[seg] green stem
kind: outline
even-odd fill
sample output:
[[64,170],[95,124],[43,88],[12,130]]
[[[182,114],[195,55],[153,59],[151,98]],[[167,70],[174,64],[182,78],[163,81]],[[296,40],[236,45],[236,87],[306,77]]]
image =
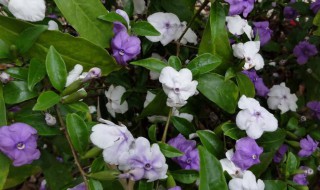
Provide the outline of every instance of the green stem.
[[295,140],[299,140],[299,138],[294,134],[292,132],[286,131],[286,135]]
[[172,107],[169,112],[167,120],[164,131],[162,138],[161,142],[162,141],[164,144],[166,142],[166,138],[169,126],[172,113]]

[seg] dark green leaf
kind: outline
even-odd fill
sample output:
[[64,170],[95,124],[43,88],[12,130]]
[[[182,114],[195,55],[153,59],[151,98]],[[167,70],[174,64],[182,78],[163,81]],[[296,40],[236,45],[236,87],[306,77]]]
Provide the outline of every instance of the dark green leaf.
[[92,173],[96,173],[100,171],[104,170],[104,169],[106,165],[103,157],[102,156],[95,159],[94,160],[92,163],[91,167],[91,171]]
[[90,0],[90,2],[86,0],[71,0],[67,1],[63,0],[54,0],[54,1],[63,15],[68,21],[76,30],[80,36],[98,45],[103,48],[109,47],[111,39],[113,35],[112,28],[112,23],[106,23],[98,19],[97,20],[98,16],[107,14],[108,12],[101,2],[100,0]]
[[237,140],[241,138],[246,136],[246,133],[238,128],[235,123],[227,122],[223,124],[222,127],[221,127],[224,133],[224,135],[229,137],[235,140]]
[[40,172],[41,172],[41,168],[39,166],[29,165],[26,165],[18,167],[12,166],[10,167],[9,172],[5,185],[5,189],[8,189],[16,186],[24,182],[27,178]]
[[228,187],[223,172],[222,167],[218,159],[214,156],[207,150],[204,147],[200,146],[198,147],[200,158],[200,182],[199,189],[202,190],[215,190],[213,189],[222,190],[228,190]]
[[36,26],[33,26],[26,29],[22,32],[21,32],[16,41],[16,45],[19,52],[22,54],[26,53],[34,44],[40,35],[46,30],[47,30],[48,26],[40,25]]
[[167,144],[160,142],[158,142],[159,147],[161,151],[164,155],[164,156],[169,158],[178,157],[183,155],[183,153],[177,149]]
[[237,86],[233,82],[229,80],[225,81],[224,77],[221,76],[217,74],[212,73],[208,73],[201,76],[197,79],[198,81],[198,87],[197,87],[200,92],[210,100],[215,103],[221,108],[227,112],[230,113],[234,113],[236,109],[237,105],[239,91]]
[[9,74],[11,74],[9,75],[15,79],[17,79],[27,81],[28,77],[28,70],[27,68],[19,67],[12,67],[14,68],[10,68],[5,71]]
[[207,150],[212,154],[218,158],[222,157],[220,156],[224,157],[224,147],[223,143],[216,135],[216,134],[211,131],[207,130],[198,130],[197,133],[201,141],[201,142],[206,149]]
[[137,21],[139,22],[135,22],[131,27],[132,32],[137,35],[142,36],[159,36],[160,34],[149,22],[145,21]]
[[173,13],[178,16],[181,21],[184,21],[189,22],[192,17],[194,13],[195,5],[195,0],[173,0],[175,1],[167,0],[161,0],[157,1],[160,5],[160,2],[162,7],[166,12]]
[[150,126],[148,130],[148,134],[149,138],[152,142],[157,142],[156,134],[157,128],[156,124],[154,124]]
[[226,71],[225,76],[225,80],[229,80],[234,77],[236,76],[236,72],[234,68],[231,67]]
[[162,61],[158,59],[152,58],[149,58],[145,59],[132,62],[129,63],[133,65],[141,66],[149,70],[160,73],[161,71],[164,67],[168,66],[167,64]]
[[119,174],[120,174],[118,170],[107,170],[103,171],[95,173],[94,173],[87,175],[91,178],[99,180],[112,180],[116,179]]
[[265,152],[266,151],[278,150],[278,148],[282,145],[284,141],[286,136],[286,132],[282,129],[278,129],[277,131],[273,132],[265,132],[262,136],[262,137],[257,140],[257,143],[263,147]]
[[[1,112],[0,117],[0,127],[6,125],[7,125],[6,109],[5,102],[3,95],[4,94],[3,91],[3,87],[1,83],[0,85],[0,114]],[[0,184],[0,188],[1,190],[1,186]]]
[[8,104],[14,104],[22,102],[33,98],[37,96],[37,93],[29,90],[27,86],[27,83],[23,81],[12,81],[5,85],[3,94],[4,96],[5,102]]
[[178,170],[174,171],[170,171],[170,173],[176,181],[178,181],[185,184],[191,184],[195,182],[198,178],[199,176],[199,172],[195,170]]
[[176,70],[179,71],[181,69],[182,65],[181,61],[180,60],[177,56],[170,56],[169,60],[168,61],[168,65],[172,67]]
[[261,175],[262,174],[267,170],[270,164],[271,163],[274,156],[275,152],[264,152],[260,157],[260,163],[251,167],[250,170],[254,173],[257,178],[259,178]]
[[188,135],[195,132],[195,129],[192,123],[191,123],[187,120],[185,118],[181,118],[176,116],[172,116],[174,117],[171,117],[171,120],[174,126],[179,132],[185,136],[190,136]]
[[[166,95],[163,91],[160,91],[156,96],[142,112],[140,116],[141,118],[152,115],[167,115],[169,111],[169,109],[166,105],[167,96]],[[160,108],[162,109],[159,109]]]
[[255,89],[254,85],[249,78],[245,75],[241,73],[237,73],[236,76],[236,78],[238,85],[240,93],[240,97],[242,95],[247,95],[245,96],[249,97],[253,98],[255,95]]
[[153,188],[154,182],[148,182],[145,180],[141,180],[140,179],[139,184],[138,190],[153,190]]
[[3,189],[9,172],[9,168],[11,164],[11,161],[4,155],[0,152],[0,164],[1,162],[0,167],[0,189]]
[[67,129],[69,135],[72,143],[76,151],[77,151],[81,154],[84,154],[89,143],[89,132],[87,127],[86,124],[81,117],[74,113],[70,114],[68,114],[66,119]]
[[41,93],[37,100],[37,102],[33,108],[34,111],[42,111],[46,110],[51,107],[57,104],[60,100],[60,96],[55,93],[56,92],[51,91],[47,91],[42,93]]
[[46,69],[50,80],[52,84],[57,90],[61,91],[64,89],[66,82],[67,76],[67,72],[65,63],[63,59],[53,46],[51,46],[48,52],[46,59]]
[[213,70],[221,64],[221,58],[217,56],[215,56],[209,53],[205,53],[201,55],[200,55],[192,60],[188,63],[187,68],[190,69],[193,75],[199,75],[207,73]]
[[10,54],[9,53],[9,47],[4,41],[0,39],[0,59],[2,59],[9,58]]
[[265,190],[287,190],[287,184],[285,182],[278,180],[264,180],[265,188]]
[[105,21],[113,23],[114,22],[120,22],[126,26],[127,28],[128,26],[128,24],[126,20],[119,14],[115,12],[110,12],[104,15],[100,15],[98,18]]
[[31,90],[32,90],[34,86],[44,78],[46,74],[46,70],[45,63],[42,63],[40,60],[36,59],[32,59],[30,62],[28,73],[28,89]]

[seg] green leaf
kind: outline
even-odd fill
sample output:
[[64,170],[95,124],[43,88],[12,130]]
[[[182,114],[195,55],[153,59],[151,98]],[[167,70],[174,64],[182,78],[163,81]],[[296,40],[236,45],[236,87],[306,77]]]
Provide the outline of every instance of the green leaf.
[[36,25],[38,26],[33,26],[26,29],[22,32],[21,32],[16,41],[16,45],[19,52],[22,54],[26,53],[34,44],[38,38],[43,32],[47,30],[48,26],[40,25]]
[[225,26],[225,12],[223,7],[220,3],[219,1],[215,1],[211,6],[210,15],[203,34],[199,48],[199,54],[208,53],[210,53],[216,56],[217,55],[221,57],[222,59],[223,66],[227,68],[228,65],[233,56],[232,57],[232,52],[229,41],[228,34],[227,30]]
[[245,96],[253,98],[255,95],[255,89],[254,85],[249,78],[245,75],[241,73],[237,73],[236,76],[236,78],[238,85],[240,93],[240,97],[241,95],[245,95]]
[[192,123],[191,123],[187,120],[185,118],[181,118],[176,116],[172,116],[174,117],[171,117],[171,120],[174,126],[179,132],[185,136],[190,136],[188,135],[195,132],[195,129]]
[[74,113],[70,114],[68,114],[66,118],[67,130],[70,137],[72,143],[76,151],[77,151],[81,154],[84,154],[86,150],[89,143],[89,132],[85,122],[83,121],[81,117]]
[[0,167],[0,189],[3,189],[9,172],[10,164],[11,166],[11,161],[4,155],[0,152],[0,164],[1,162]]
[[2,59],[9,58],[10,54],[9,50],[9,46],[2,40],[0,38],[0,59]]
[[67,72],[65,63],[63,59],[53,46],[51,46],[47,55],[46,60],[46,68],[50,81],[55,88],[61,92],[64,88],[66,83],[67,76]]
[[170,171],[170,173],[176,181],[178,181],[184,184],[191,184],[195,182],[197,180],[199,176],[199,172],[195,170],[178,170],[174,171]]
[[[139,117],[141,118],[152,115],[168,115],[169,111],[169,109],[166,105],[167,96],[166,95],[163,91],[160,91],[156,96],[149,104],[146,108],[145,107]],[[160,108],[162,109],[159,109]]]
[[262,137],[257,140],[257,143],[263,147],[265,152],[266,151],[278,150],[278,149],[283,143],[285,139],[286,135],[286,134],[285,130],[281,129],[279,129],[274,132],[265,132],[262,136]]
[[201,75],[209,72],[213,70],[217,67],[222,63],[221,58],[217,56],[215,56],[209,53],[205,53],[201,55],[200,55],[192,60],[188,63],[187,68],[190,69],[194,77],[196,75]]
[[98,18],[104,21],[111,22],[111,23],[116,22],[120,22],[126,26],[128,29],[128,24],[124,17],[123,17],[119,14],[115,12],[110,12],[104,15],[100,15]]
[[246,133],[242,130],[241,130],[237,127],[235,123],[227,122],[221,125],[223,126],[221,127],[224,133],[224,135],[229,137],[235,140],[237,140],[241,138],[246,136]]
[[227,112],[230,113],[234,113],[236,109],[238,100],[238,96],[239,92],[238,88],[233,82],[229,80],[225,81],[224,77],[221,76],[217,74],[212,73],[208,73],[201,76],[197,79],[198,83],[198,87],[197,87],[200,92],[210,100],[215,103],[221,108]]
[[56,92],[51,91],[47,91],[42,93],[41,93],[37,100],[37,103],[35,105],[32,110],[37,111],[43,111],[48,109],[57,104],[60,100],[60,96],[55,93]]
[[227,70],[224,77],[225,77],[225,80],[229,80],[234,77],[236,76],[236,72],[234,68],[232,67],[231,67],[228,69]]
[[[0,117],[0,127],[6,125],[7,125],[6,109],[5,102],[3,95],[3,87],[1,83],[0,85],[0,114],[1,112]],[[0,188],[1,190],[1,186],[0,184]]]
[[260,159],[260,163],[251,167],[250,169],[258,179],[268,168],[271,163],[275,153],[274,151],[272,152],[263,152],[265,153],[261,154]]
[[[4,189],[7,189],[12,188],[22,183],[28,178],[33,175],[37,174],[37,173],[41,172],[41,168],[39,166],[29,165],[26,165],[18,167],[12,166],[10,166],[8,177],[7,177]],[[1,180],[1,176],[0,178]]]
[[85,153],[83,157],[81,157],[81,159],[85,159],[94,158],[101,154],[103,150],[97,147],[94,147],[92,148],[88,151]]
[[103,186],[102,185],[99,181],[91,179],[88,181],[89,186],[89,190],[103,190]]
[[12,67],[14,68],[10,68],[5,71],[9,74],[11,74],[9,75],[15,79],[27,81],[28,79],[28,69],[23,67]]
[[28,89],[31,91],[35,85],[39,82],[45,77],[46,73],[46,68],[44,63],[43,63],[38,59],[31,59],[28,72]]
[[158,143],[159,147],[161,151],[164,155],[164,156],[169,158],[178,157],[183,155],[183,153],[177,149],[165,143],[159,142]]
[[153,190],[154,182],[148,182],[145,180],[140,180],[139,183],[138,190]]
[[159,36],[160,34],[161,33],[157,31],[149,22],[145,21],[139,21],[132,24],[131,29],[134,34],[141,36]]
[[200,146],[198,147],[200,158],[200,181],[199,190],[215,190],[213,189],[222,190],[228,190],[228,187],[223,172],[222,167],[218,159],[214,156],[207,150],[204,147]]
[[[38,58],[44,62],[49,49],[52,44],[61,55],[66,63],[69,70],[73,69],[74,65],[79,64],[83,66],[85,71],[89,70],[89,69],[98,65],[101,70],[103,75],[106,75],[113,71],[121,68],[115,61],[113,57],[104,49],[82,38],[76,37],[56,31],[51,31],[47,30],[41,34],[36,42],[26,54],[30,58]],[[19,34],[26,29],[35,25],[22,21],[8,17],[4,16],[0,16],[0,37],[7,45],[14,44]]]
[[112,28],[112,23],[106,23],[98,19],[97,20],[98,16],[107,14],[108,12],[101,2],[100,0],[89,0],[91,1],[83,0],[71,0],[67,1],[63,0],[54,0],[57,6],[67,20],[76,30],[80,36],[103,48],[109,47],[111,39],[113,35]]
[[157,139],[156,134],[157,128],[156,124],[154,124],[150,126],[148,130],[148,135],[149,139],[153,142],[157,142]]
[[160,73],[163,68],[169,65],[167,65],[167,64],[162,61],[158,59],[152,58],[146,58],[148,59],[137,60],[139,61],[130,62],[130,64],[134,65],[141,66],[151,71],[157,72]]
[[294,173],[297,168],[298,168],[299,164],[297,157],[291,152],[289,152],[287,157],[286,164],[286,173],[290,175]]
[[119,174],[120,174],[118,170],[104,170],[106,171],[96,172],[98,173],[93,173],[88,175],[89,177],[97,180],[112,180],[116,179]]
[[10,82],[4,86],[4,90],[3,94],[5,102],[5,103],[10,104],[14,104],[22,102],[33,98],[37,96],[37,93],[29,90],[27,86],[27,83],[23,81],[12,81]]
[[[175,1],[169,0],[160,0],[156,2],[159,3],[161,2],[161,7],[166,11],[164,12],[173,13],[178,16],[181,21],[186,21],[189,23],[194,13],[195,5],[196,0],[173,0]],[[158,10],[157,12],[159,12]]]
[[265,190],[287,190],[287,184],[285,182],[278,180],[265,180],[263,181],[265,185]]
[[182,64],[180,60],[177,56],[170,56],[168,61],[168,65],[172,67],[176,70],[178,71],[182,68]]
[[212,154],[218,158],[222,157],[220,156],[224,157],[224,147],[223,143],[216,135],[216,134],[211,131],[207,130],[198,130],[197,133],[201,141],[201,142],[206,149],[207,150]]

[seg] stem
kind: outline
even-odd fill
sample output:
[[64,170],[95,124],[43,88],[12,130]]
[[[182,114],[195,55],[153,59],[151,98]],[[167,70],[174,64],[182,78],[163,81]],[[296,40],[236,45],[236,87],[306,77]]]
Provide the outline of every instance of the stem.
[[66,129],[66,127],[65,123],[64,123],[61,115],[59,110],[57,106],[55,107],[56,109],[57,114],[61,127],[65,130],[63,130],[65,135],[70,148],[71,148],[72,154],[74,158],[74,160],[82,177],[84,181],[85,187],[86,185],[86,189],[89,189],[88,181],[87,180],[85,171],[83,170],[81,166],[76,152],[73,146],[69,135]]
[[294,133],[287,131],[286,130],[286,135],[295,140],[299,140],[299,139]]
[[134,186],[135,182],[131,180],[129,180],[127,186],[126,190],[134,190]]
[[164,144],[166,142],[166,138],[169,126],[172,113],[172,107],[169,112],[167,120],[164,131],[162,138],[161,142],[162,141]]

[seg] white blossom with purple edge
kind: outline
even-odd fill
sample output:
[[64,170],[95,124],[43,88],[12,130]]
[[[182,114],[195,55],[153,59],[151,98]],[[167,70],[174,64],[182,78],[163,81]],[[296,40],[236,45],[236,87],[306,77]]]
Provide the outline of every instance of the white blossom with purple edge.
[[297,105],[296,103],[298,99],[296,95],[290,93],[290,89],[287,87],[286,86],[284,82],[283,81],[280,85],[276,85],[272,86],[268,95],[269,96],[267,100],[268,107],[273,110],[277,110],[277,109],[281,110],[281,114],[282,114],[290,110],[292,111],[296,111],[297,107]]
[[243,109],[237,114],[236,119],[236,123],[238,127],[242,130],[246,130],[247,135],[253,139],[257,139],[261,137],[264,131],[271,132],[275,131],[278,127],[278,122],[274,115],[269,112],[264,108],[260,105],[258,101],[252,98],[248,98],[244,95],[243,94],[239,100],[238,104],[238,108]]
[[148,179],[148,183],[160,179],[164,179],[168,177],[166,175],[168,167],[164,156],[160,150],[158,144],[154,144],[151,146],[149,141],[143,137],[138,137],[134,142],[131,149],[128,151],[123,152],[119,159],[119,169],[123,171],[129,171],[119,176],[121,178],[128,178],[135,181],[139,180],[143,178]]
[[261,180],[260,179],[256,180],[256,178],[254,174],[250,171],[249,170],[244,172],[242,180],[241,178],[234,178],[230,180],[228,185],[229,189],[230,190],[264,190],[265,186],[264,182]]
[[226,158],[220,160],[221,165],[224,171],[228,171],[226,172],[233,178],[241,178],[243,175],[243,171],[232,162],[232,160],[231,160],[234,154],[234,153],[233,149],[231,149],[226,152]]
[[67,79],[65,87],[69,86],[72,83],[78,79],[79,79],[80,76],[83,70],[83,66],[79,64],[76,64],[72,70],[68,73]]
[[125,88],[121,86],[116,86],[115,88],[112,84],[107,91],[106,90],[105,94],[108,100],[108,103],[106,104],[107,110],[111,115],[111,116],[115,117],[115,113],[119,113],[123,114],[128,111],[128,105],[127,101],[123,101],[121,104],[121,99],[126,90]]
[[245,59],[244,69],[247,70],[253,67],[257,70],[259,70],[263,68],[264,66],[264,61],[261,55],[258,53],[260,49],[260,42],[258,41],[249,41],[245,43],[243,43],[233,44],[232,47],[234,56],[240,59]]
[[168,96],[167,101],[167,106],[172,107],[180,107],[184,106],[187,102],[187,99],[192,96],[198,93],[197,89],[196,88],[198,84],[198,82],[194,80],[192,80],[192,74],[190,70],[186,68],[182,69],[178,72],[173,68],[168,66],[168,67],[163,68],[160,74],[159,80],[162,84],[163,89],[164,91],[167,95]]
[[241,35],[245,33],[250,40],[253,38],[253,32],[252,28],[248,23],[246,19],[242,19],[239,15],[234,15],[236,16],[228,16],[226,17],[227,27],[230,33],[234,35]]
[[93,144],[102,149],[103,149],[103,156],[105,161],[109,164],[113,164],[117,165],[120,164],[118,160],[122,153],[128,152],[131,144],[134,140],[133,136],[132,135],[125,125],[121,124],[120,126],[115,124],[110,121],[106,120],[100,120],[102,119],[99,120],[105,123],[96,124],[92,129],[92,132],[90,136],[90,140],[91,140]]

